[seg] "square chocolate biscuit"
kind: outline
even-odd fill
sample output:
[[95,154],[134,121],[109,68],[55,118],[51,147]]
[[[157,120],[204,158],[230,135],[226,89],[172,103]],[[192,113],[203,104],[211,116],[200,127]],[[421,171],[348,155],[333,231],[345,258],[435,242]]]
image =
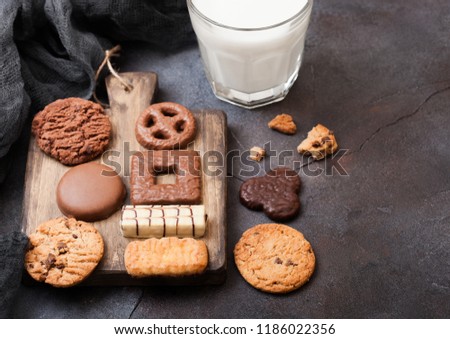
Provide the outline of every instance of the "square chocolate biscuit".
[[[201,204],[201,165],[200,156],[197,151],[189,150],[156,150],[136,153],[132,156],[131,161],[130,195],[131,203],[135,205],[172,204]],[[158,184],[156,178],[159,174],[175,174],[176,180],[174,184]]]

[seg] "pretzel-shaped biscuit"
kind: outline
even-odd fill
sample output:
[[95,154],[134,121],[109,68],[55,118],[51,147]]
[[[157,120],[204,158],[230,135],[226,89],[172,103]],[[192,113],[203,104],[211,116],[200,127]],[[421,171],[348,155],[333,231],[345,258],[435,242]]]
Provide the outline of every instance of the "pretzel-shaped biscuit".
[[190,111],[185,107],[179,104],[171,102],[164,102],[151,105],[141,113],[136,122],[135,131],[137,141],[144,147],[148,149],[159,150],[166,150],[180,148],[185,148],[189,143],[195,139],[196,129],[195,119]]

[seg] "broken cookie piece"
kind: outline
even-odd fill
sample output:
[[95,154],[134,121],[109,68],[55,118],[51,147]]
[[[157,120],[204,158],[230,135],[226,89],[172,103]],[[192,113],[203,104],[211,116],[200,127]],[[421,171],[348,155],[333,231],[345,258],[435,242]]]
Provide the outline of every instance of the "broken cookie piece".
[[268,123],[268,127],[272,129],[276,130],[282,133],[289,134],[295,134],[297,129],[292,117],[288,114],[282,114],[278,115]]
[[250,149],[250,154],[249,158],[252,160],[257,161],[261,161],[263,157],[264,157],[266,152],[265,151],[263,148],[256,146],[255,146]]
[[319,160],[330,154],[332,154],[337,150],[338,146],[333,132],[324,126],[318,123],[312,130],[308,132],[307,138],[301,142],[297,149],[298,152],[307,155],[311,155],[315,160]]

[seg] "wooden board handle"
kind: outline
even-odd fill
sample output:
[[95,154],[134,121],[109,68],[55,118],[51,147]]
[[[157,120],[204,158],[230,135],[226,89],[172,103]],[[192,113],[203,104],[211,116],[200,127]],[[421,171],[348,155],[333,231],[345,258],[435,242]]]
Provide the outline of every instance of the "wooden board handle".
[[[158,88],[158,81],[157,74],[152,72],[130,72],[118,74],[123,80],[132,85],[133,89],[130,91],[126,91],[118,79],[111,75],[106,78],[106,86],[111,108],[113,110],[123,105],[130,105],[134,107],[143,109],[153,102],[155,96]],[[121,111],[126,111],[123,107]]]
[[[132,90],[126,91],[118,79],[113,76],[106,77],[106,86],[109,98],[110,107],[107,111],[112,124],[112,138],[110,144],[110,150],[114,150],[114,154],[108,155],[108,161],[121,164],[121,175],[129,190],[129,160],[132,153],[143,149],[136,139],[135,134],[135,124],[137,119],[141,112],[153,102],[158,86],[158,79],[157,74],[149,72],[133,72],[131,73],[120,73],[121,78],[133,86]],[[105,165],[111,165],[107,161]]]

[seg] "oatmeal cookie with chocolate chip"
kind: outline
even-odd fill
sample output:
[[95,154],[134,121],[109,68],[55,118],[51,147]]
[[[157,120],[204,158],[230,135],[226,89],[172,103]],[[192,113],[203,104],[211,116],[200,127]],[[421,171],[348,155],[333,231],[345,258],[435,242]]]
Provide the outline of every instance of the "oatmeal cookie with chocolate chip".
[[47,221],[38,226],[35,232],[29,236],[29,247],[25,255],[25,267],[32,278],[38,281],[47,283],[55,287],[69,287],[78,284],[90,275],[102,258],[104,250],[104,245],[102,237],[96,229],[91,224],[71,218],[58,218]]
[[48,105],[34,117],[32,124],[32,133],[35,137],[38,145],[43,152],[56,159],[65,165],[75,165],[87,162],[92,160],[101,154],[106,150],[110,140],[111,128],[111,122],[101,106],[93,102],[79,98],[68,98],[55,101]]
[[324,126],[318,123],[312,130],[308,132],[307,138],[301,142],[297,149],[298,152],[307,155],[311,155],[315,160],[319,160],[324,158],[328,155],[333,154],[337,150],[338,146],[336,139],[333,132]]
[[315,255],[309,242],[304,238],[303,234],[288,226],[280,224],[260,224],[249,229],[244,233],[234,249],[235,262],[240,273],[247,282],[254,287],[265,292],[274,293],[287,293],[299,288],[309,280],[313,273],[315,268]]

